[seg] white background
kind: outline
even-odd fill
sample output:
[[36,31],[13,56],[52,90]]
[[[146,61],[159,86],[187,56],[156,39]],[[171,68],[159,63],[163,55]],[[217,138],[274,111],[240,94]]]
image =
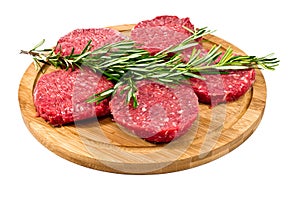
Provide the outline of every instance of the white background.
[[[49,1],[33,0],[20,1],[12,0],[10,1],[1,1],[0,13],[1,21],[0,53],[1,66],[0,79],[1,83],[0,112],[1,135],[0,142],[0,199],[141,199],[243,199],[299,199],[300,172],[299,155],[299,103],[296,95],[299,91],[299,29],[297,1],[288,0],[282,1],[265,1],[261,0],[241,1],[208,1],[173,0],[127,1],[108,0],[104,1],[61,1],[53,0]],[[20,112],[18,102],[18,88],[21,77],[31,61],[29,57],[18,54],[20,49],[28,49],[45,37],[47,48],[55,45],[59,37],[76,28],[100,27],[130,23],[136,23],[141,20],[150,19],[162,14],[177,15],[181,17],[189,17],[196,27],[207,26],[218,31],[214,34],[234,44],[249,54],[260,56],[273,52],[282,62],[275,72],[264,71],[268,90],[267,105],[263,119],[259,127],[248,140],[232,152],[210,163],[191,169],[169,174],[140,176],[115,174],[93,170],[74,164],[59,157],[49,151],[37,141],[25,127]]]

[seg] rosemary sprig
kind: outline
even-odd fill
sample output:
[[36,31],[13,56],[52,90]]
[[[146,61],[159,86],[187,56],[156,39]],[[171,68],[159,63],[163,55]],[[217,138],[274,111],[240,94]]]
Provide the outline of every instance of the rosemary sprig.
[[[130,40],[126,40],[106,45],[92,51],[90,51],[91,47],[91,41],[88,42],[83,51],[79,54],[74,54],[74,48],[71,54],[67,56],[62,56],[60,53],[56,54],[54,50],[58,47],[57,46],[53,49],[45,49],[37,50],[44,44],[45,40],[43,40],[36,45],[35,47],[28,51],[21,50],[21,54],[27,54],[32,56],[37,69],[37,70],[41,68],[40,63],[52,65],[57,68],[67,69],[82,66],[83,62],[87,66],[95,70],[100,69],[101,72],[103,68],[118,65],[136,64],[131,62],[134,61],[143,64],[149,61],[158,60],[162,63],[169,56],[168,53],[177,53],[185,49],[190,48],[198,44],[195,40],[196,39],[213,32],[205,27],[194,31],[192,35],[178,45],[172,46],[160,52],[154,56],[151,56],[148,51],[139,48],[139,45],[135,44],[135,42]],[[101,66],[97,65],[101,62]]]
[[[229,47],[224,53],[222,57],[221,46],[213,46],[207,54],[201,57],[201,50],[194,48],[188,62],[182,63],[181,51],[199,45],[195,40],[211,32],[204,28],[195,30],[192,35],[177,45],[165,49],[155,55],[150,55],[149,52],[139,48],[139,47],[134,41],[128,40],[106,45],[91,51],[91,40],[80,54],[74,54],[74,48],[69,56],[63,56],[59,53],[55,54],[54,49],[47,49],[37,50],[44,42],[44,40],[37,44],[34,48],[29,51],[21,51],[21,53],[32,55],[36,69],[41,69],[40,63],[52,65],[57,68],[66,69],[84,66],[88,67],[96,72],[100,72],[108,78],[116,83],[114,87],[110,89],[94,95],[87,100],[87,102],[100,102],[112,95],[120,88],[122,88],[121,94],[126,93],[126,103],[129,103],[132,98],[134,107],[138,106],[136,94],[137,89],[136,82],[145,79],[150,79],[169,84],[169,83],[178,84],[191,77],[203,79],[198,73],[214,73],[226,70],[236,70],[252,68],[274,70],[279,63],[278,58],[272,58],[273,53],[263,57],[249,56],[237,56],[233,55],[233,50]],[[176,54],[170,58],[170,53]],[[219,59],[219,63],[215,61]]]
[[[239,70],[252,68],[259,69],[275,70],[275,67],[279,65],[279,61],[277,58],[271,57],[275,54],[270,54],[263,57],[250,56],[246,56],[234,55],[231,47],[227,48],[223,55],[220,51],[221,45],[217,46],[213,46],[210,50],[206,56],[200,58],[198,55],[201,52],[193,52],[189,61],[187,64],[189,67],[189,72],[198,72],[205,73],[205,71],[218,70],[218,71],[223,70]],[[215,64],[214,62],[219,59],[221,60]],[[186,69],[184,66],[182,70]],[[207,63],[204,66],[203,63]]]

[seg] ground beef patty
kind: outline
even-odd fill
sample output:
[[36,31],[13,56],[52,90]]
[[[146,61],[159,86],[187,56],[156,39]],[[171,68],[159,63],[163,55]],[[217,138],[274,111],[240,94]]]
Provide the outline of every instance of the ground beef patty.
[[202,75],[207,80],[202,80],[195,78],[191,78],[190,80],[192,87],[197,95],[199,100],[199,102],[207,104],[215,105],[236,100],[247,92],[251,87],[255,80],[255,69],[249,69],[247,70],[242,70],[228,71],[228,74],[212,75]]
[[178,85],[171,87],[166,86],[156,82],[143,80],[137,83],[138,90],[137,95],[138,102],[139,104],[137,108],[133,108],[132,102],[128,105],[125,104],[125,98],[126,94],[121,94],[118,92],[113,96],[110,102],[110,108],[115,122],[116,122],[130,132],[150,142],[155,142],[159,143],[164,142],[169,142],[178,137],[186,133],[196,119],[198,114],[198,101],[197,97],[190,86],[182,85]]
[[77,29],[72,31],[66,35],[60,38],[57,44],[55,51],[55,53],[59,53],[59,52],[64,56],[70,55],[71,51],[74,46],[74,54],[80,54],[90,40],[92,40],[92,47],[91,51],[102,46],[106,44],[118,42],[123,40],[127,38],[119,32],[115,30],[108,28],[92,28],[90,29]]
[[[153,55],[171,46],[176,45],[180,43],[188,37],[192,35],[192,33],[183,28],[183,26],[187,27],[192,30],[194,30],[194,25],[190,22],[189,18],[183,18],[181,19],[176,16],[159,16],[151,20],[147,20],[139,22],[133,29],[131,32],[131,37],[136,43],[141,45],[140,47],[148,51]],[[188,61],[190,55],[192,51],[192,47],[182,52],[184,61]],[[203,49],[201,43],[193,48],[201,49],[205,53],[204,49]]]
[[113,84],[103,76],[96,74],[90,70],[86,69],[81,70],[77,69],[73,71],[59,70],[42,76],[38,81],[35,87],[33,97],[35,107],[38,115],[44,119],[52,125],[56,126],[66,124],[78,120],[86,119],[95,116],[101,116],[109,114],[109,100],[107,99],[103,101],[98,105],[85,102],[87,98],[94,94],[108,89],[114,86]]
[[161,26],[162,27],[166,27],[174,31],[179,32],[190,35],[191,33],[182,27],[184,26],[192,30],[194,30],[194,25],[191,23],[189,18],[183,18],[181,19],[176,16],[172,16],[164,15],[162,16],[158,16],[153,19],[149,20],[145,20],[138,23],[134,28],[134,29],[143,28],[149,28]]

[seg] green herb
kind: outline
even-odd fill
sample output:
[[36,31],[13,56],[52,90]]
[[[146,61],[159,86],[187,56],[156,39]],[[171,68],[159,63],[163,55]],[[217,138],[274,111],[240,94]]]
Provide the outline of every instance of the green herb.
[[[192,31],[192,35],[177,45],[169,47],[154,55],[150,55],[149,52],[139,48],[139,46],[134,41],[126,40],[106,45],[91,51],[91,40],[80,54],[74,54],[74,48],[69,56],[62,56],[60,53],[56,54],[53,49],[47,49],[37,50],[44,42],[44,40],[37,44],[34,48],[29,51],[21,51],[21,53],[32,55],[36,69],[41,69],[41,63],[52,65],[57,68],[66,69],[84,66],[88,67],[96,72],[100,72],[108,78],[116,83],[114,87],[110,89],[94,95],[87,100],[87,102],[100,102],[112,95],[121,87],[122,93],[126,93],[126,104],[133,100],[133,106],[137,108],[138,104],[136,93],[137,89],[136,82],[145,79],[151,79],[163,83],[179,84],[191,77],[195,78],[204,79],[199,73],[219,73],[219,71],[226,73],[224,70],[236,70],[252,68],[274,70],[279,63],[278,58],[273,58],[273,53],[263,57],[249,56],[235,56],[232,49],[228,48],[223,55],[220,50],[221,46],[213,46],[207,54],[201,57],[201,50],[194,48],[188,62],[182,62],[182,57],[181,52],[186,49],[199,45],[195,40],[211,32],[206,27]],[[170,58],[170,53],[175,54]],[[215,62],[219,59],[219,62]]]

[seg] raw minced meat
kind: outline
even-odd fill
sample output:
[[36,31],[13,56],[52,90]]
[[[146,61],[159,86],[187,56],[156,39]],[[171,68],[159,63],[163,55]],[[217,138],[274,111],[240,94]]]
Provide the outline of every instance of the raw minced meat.
[[178,137],[186,133],[196,119],[198,114],[198,101],[197,97],[190,86],[184,85],[174,85],[170,87],[156,82],[144,80],[137,83],[138,90],[136,95],[139,104],[137,108],[133,108],[132,101],[129,105],[125,104],[125,99],[126,93],[122,94],[118,91],[110,102],[110,107],[114,120],[119,124],[134,134],[150,142],[169,142]]
[[35,87],[33,95],[34,104],[38,115],[44,119],[52,125],[57,126],[73,122],[75,120],[81,120],[97,116],[103,116],[110,113],[109,106],[109,101],[107,98],[99,104],[91,103],[87,103],[86,100],[95,93],[101,92],[110,88],[113,87],[113,83],[105,78],[105,77],[95,73],[88,69],[81,70],[76,68],[74,71],[68,70],[69,71],[60,70],[43,75],[38,81]]
[[199,102],[207,104],[215,105],[236,100],[247,92],[252,86],[255,80],[255,69],[248,69],[246,70],[232,70],[228,71],[227,70],[228,74],[205,74],[201,75],[207,80],[202,80],[195,78],[191,78],[190,80],[192,87],[199,98]]
[[92,40],[91,45],[91,50],[98,48],[107,44],[112,43],[118,42],[123,40],[127,38],[119,32],[115,30],[108,28],[90,28],[88,29],[77,29],[72,31],[59,39],[55,50],[55,53],[61,53],[62,56],[66,56],[71,54],[73,47],[74,49],[74,54],[80,54],[82,51],[86,46],[90,40]]
[[[179,44],[187,38],[193,34],[184,28],[184,26],[194,31],[194,25],[191,23],[189,18],[183,18],[181,19],[176,16],[158,16],[156,18],[139,22],[133,29],[131,32],[131,37],[136,43],[140,45],[139,47],[148,51],[153,55],[165,49]],[[183,61],[188,61],[191,54],[193,48],[195,48],[202,51],[203,56],[206,52],[200,42],[202,40],[198,39],[199,44],[191,48],[181,51]]]
[[183,33],[188,35],[192,34],[187,30],[182,27],[184,26],[192,30],[194,30],[194,25],[191,23],[189,18],[180,18],[176,16],[161,15],[163,16],[158,16],[153,19],[149,20],[146,20],[142,21],[135,25],[134,29],[143,28],[149,28],[161,26],[162,27],[166,27],[174,31]]

